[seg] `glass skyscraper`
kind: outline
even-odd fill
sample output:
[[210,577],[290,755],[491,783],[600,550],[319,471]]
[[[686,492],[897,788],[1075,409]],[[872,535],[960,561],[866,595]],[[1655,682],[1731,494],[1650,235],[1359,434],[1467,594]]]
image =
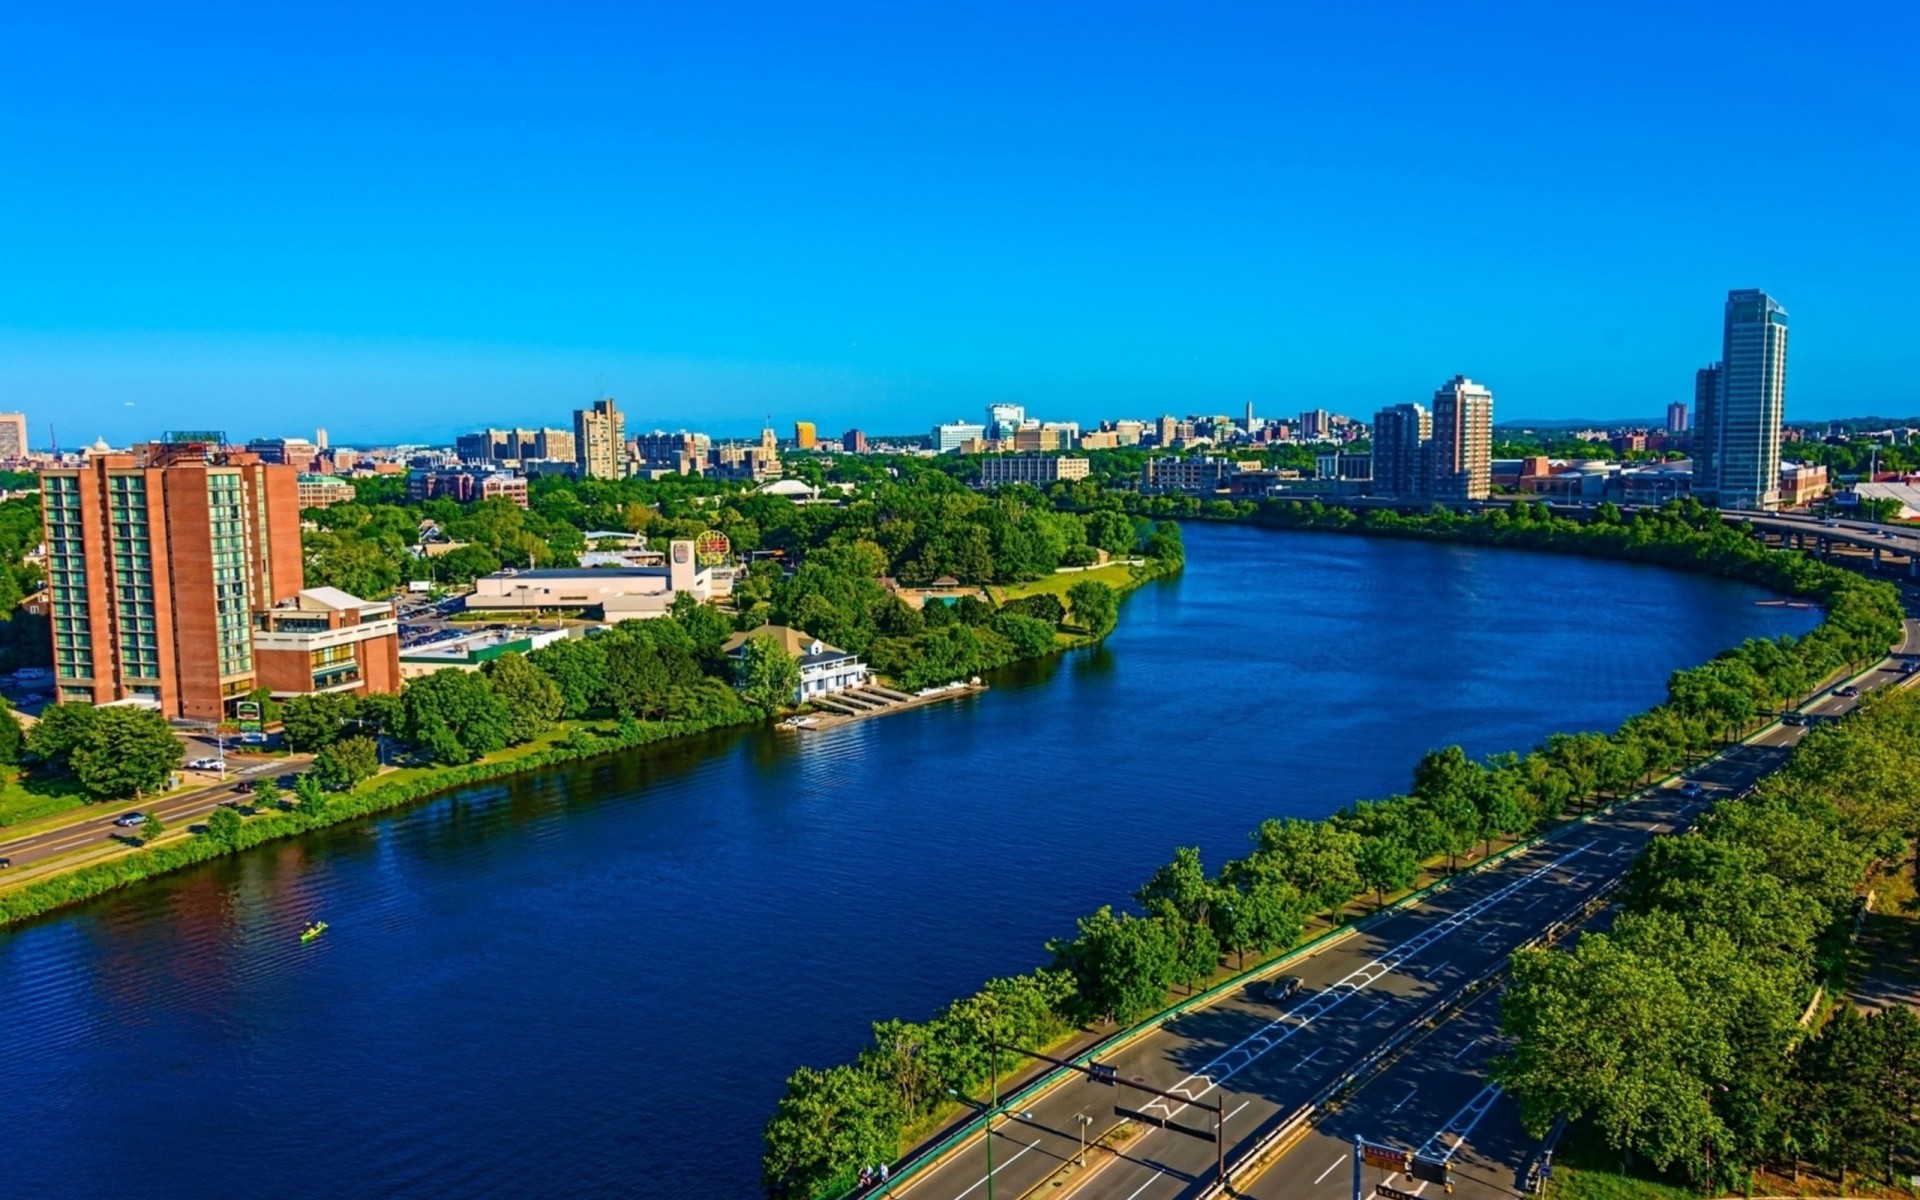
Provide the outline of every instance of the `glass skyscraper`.
[[1724,509],[1770,509],[1779,507],[1779,461],[1786,367],[1787,313],[1769,295],[1755,288],[1730,291],[1724,309],[1722,361],[1697,373],[1694,442],[1694,495]]

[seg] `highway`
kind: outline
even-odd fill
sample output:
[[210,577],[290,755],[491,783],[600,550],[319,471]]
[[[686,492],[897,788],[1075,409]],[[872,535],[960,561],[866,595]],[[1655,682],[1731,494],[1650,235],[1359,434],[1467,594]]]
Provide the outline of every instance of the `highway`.
[[[1216,1146],[1210,1141],[1135,1120],[1136,1134],[1111,1154],[1096,1156],[1069,1188],[1047,1188],[1049,1177],[1079,1152],[1079,1113],[1092,1118],[1090,1141],[1119,1125],[1118,1106],[1198,1129],[1211,1127],[1213,1106],[1224,1098],[1226,1160],[1230,1165],[1287,1117],[1358,1066],[1370,1052],[1465,982],[1490,972],[1517,947],[1578,909],[1626,871],[1648,838],[1689,824],[1700,805],[1747,788],[1781,764],[1803,728],[1779,726],[1691,772],[1706,794],[1689,800],[1677,785],[1648,790],[1587,823],[1566,826],[1535,846],[1276,972],[1302,976],[1301,994],[1278,1008],[1241,991],[1179,1017],[1101,1061],[1115,1065],[1118,1076],[1190,1098],[1181,1102],[1076,1076],[994,1125],[994,1197],[1021,1197],[1032,1191],[1121,1200],[1167,1200],[1204,1194],[1215,1179]],[[1345,1110],[1378,1121],[1368,1136],[1417,1147],[1480,1092],[1485,1055],[1475,1049],[1395,1111],[1392,1087],[1367,1089],[1370,1103]],[[939,1200],[986,1196],[985,1151],[977,1134],[936,1166],[902,1181],[887,1194]],[[1289,1152],[1256,1181],[1236,1181],[1245,1195],[1299,1196],[1331,1186],[1339,1170],[1314,1183],[1332,1157],[1316,1134],[1312,1155]],[[1513,1158],[1496,1106],[1491,1106],[1457,1153]],[[1857,703],[1826,692],[1802,709],[1835,716]],[[1858,683],[1863,691],[1902,680],[1896,665],[1886,665]],[[1907,622],[1908,645],[1920,645],[1920,622]]]

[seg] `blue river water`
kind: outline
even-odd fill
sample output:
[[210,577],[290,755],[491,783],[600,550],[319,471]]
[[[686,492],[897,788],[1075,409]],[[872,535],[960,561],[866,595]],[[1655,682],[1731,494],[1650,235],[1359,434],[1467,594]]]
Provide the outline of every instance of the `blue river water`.
[[[744,1196],[756,1195],[760,1129],[790,1069],[849,1057],[874,1019],[925,1016],[943,1000],[1044,961],[1043,942],[1101,903],[1120,902],[1178,844],[1197,844],[1216,865],[1267,815],[1322,815],[1354,798],[1400,791],[1422,751],[1457,741],[1476,754],[1533,745],[1555,730],[1606,729],[1661,698],[1666,675],[1750,636],[1805,631],[1817,613],[1765,604],[1754,588],[1646,567],[1494,550],[1192,525],[1186,573],[1135,592],[1107,644],[1002,674],[985,695],[810,735],[740,730],[464,792],[153,882],[0,936],[0,1194],[35,1197]],[[296,934],[315,915],[332,929],[311,946]]]

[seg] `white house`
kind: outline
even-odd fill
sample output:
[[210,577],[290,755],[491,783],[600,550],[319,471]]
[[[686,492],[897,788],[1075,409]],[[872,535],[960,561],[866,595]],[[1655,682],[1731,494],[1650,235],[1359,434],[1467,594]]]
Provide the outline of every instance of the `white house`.
[[770,636],[788,653],[799,660],[801,672],[800,684],[794,696],[794,703],[803,703],[812,697],[863,687],[869,680],[870,670],[855,654],[833,647],[799,630],[768,624],[744,633],[735,633],[722,645],[723,652],[736,662],[742,658],[747,641],[753,637]]

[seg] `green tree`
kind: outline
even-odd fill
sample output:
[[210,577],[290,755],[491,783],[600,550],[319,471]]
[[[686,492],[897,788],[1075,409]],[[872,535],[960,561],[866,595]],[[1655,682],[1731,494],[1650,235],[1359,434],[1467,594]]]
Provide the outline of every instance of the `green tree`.
[[378,743],[374,739],[363,736],[353,736],[340,739],[322,748],[315,758],[311,772],[323,788],[333,791],[346,791],[378,773],[380,766]]
[[571,719],[582,717],[606,699],[608,688],[608,661],[606,649],[599,638],[568,638],[533,650],[525,657],[555,685],[562,699],[561,716]]
[[166,832],[166,827],[156,811],[150,809],[144,815],[145,819],[139,828],[140,838],[143,845],[150,845]]
[[297,811],[316,821],[323,819],[329,810],[330,800],[324,780],[313,770],[296,777],[293,789]]
[[48,765],[61,769],[69,767],[72,753],[98,728],[100,713],[107,711],[86,703],[71,702],[54,704],[43,709],[39,719],[26,736],[25,745],[28,752]]
[[801,681],[800,663],[771,636],[762,634],[749,638],[742,649],[737,670],[739,691],[748,701],[767,713],[793,702]]
[[437,761],[455,764],[469,762],[506,746],[510,714],[482,675],[458,670],[442,670],[412,681],[402,694],[402,736],[417,749]]
[[803,1067],[792,1074],[765,1131],[761,1184],[771,1198],[809,1198],[854,1184],[859,1165],[892,1161],[898,1152],[899,1112],[891,1088],[873,1071],[861,1066],[842,1065],[824,1070]]
[[163,790],[172,774],[184,760],[183,746],[159,712],[125,707],[99,708],[92,728],[68,755],[75,777],[95,796],[120,798]]
[[1077,921],[1077,936],[1071,939],[1055,939],[1048,944],[1055,957],[1056,968],[1070,973],[1078,983],[1073,1003],[1080,1018],[1128,1023],[1161,1007],[1180,969],[1180,938],[1162,918],[1115,914],[1108,905]]
[[351,693],[340,692],[293,696],[283,703],[280,717],[283,733],[290,749],[304,753],[316,751],[340,737],[348,722],[356,716],[357,700]]
[[563,711],[564,699],[560,690],[550,678],[521,654],[507,654],[488,663],[484,670],[494,693],[505,706],[508,714],[508,743],[518,744],[530,741],[551,728]]
[[279,801],[281,790],[277,782],[270,778],[262,778],[255,783],[252,795],[254,808],[272,808]]
[[1118,617],[1118,595],[1112,587],[1096,580],[1082,580],[1068,589],[1067,598],[1074,620],[1094,637],[1103,637],[1115,627]]
[[1418,860],[1413,850],[1404,842],[1395,837],[1378,836],[1362,839],[1356,863],[1360,882],[1367,888],[1376,891],[1377,907],[1383,907],[1385,891],[1397,891],[1412,884],[1418,873]]
[[224,806],[218,806],[209,813],[205,823],[205,835],[216,844],[229,849],[236,847],[243,822],[239,814],[232,809]]

